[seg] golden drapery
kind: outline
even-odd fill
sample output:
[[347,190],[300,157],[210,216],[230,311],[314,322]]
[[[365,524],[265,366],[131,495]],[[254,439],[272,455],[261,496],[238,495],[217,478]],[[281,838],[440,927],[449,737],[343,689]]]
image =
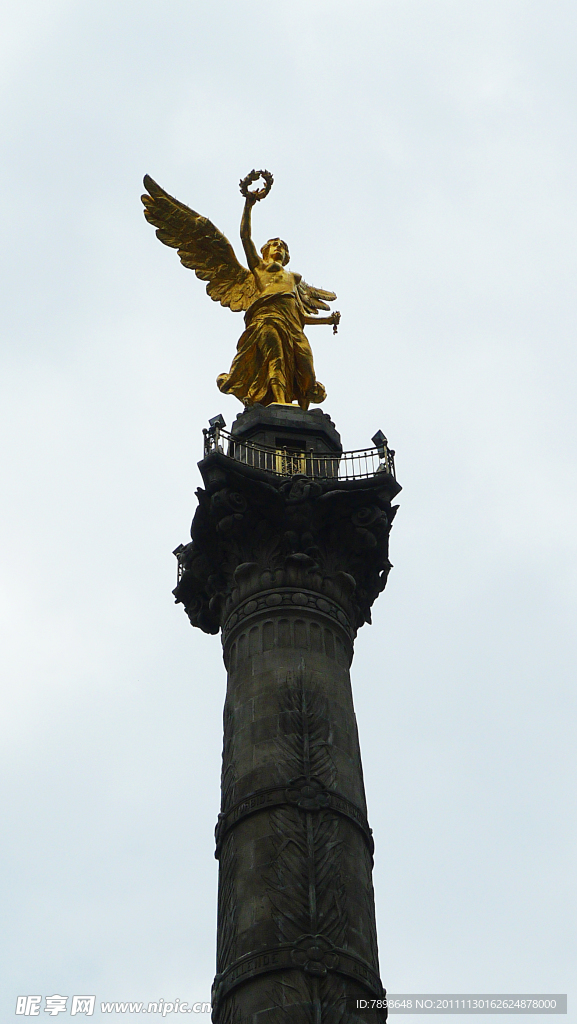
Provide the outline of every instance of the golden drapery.
[[289,403],[296,399],[301,407],[307,409],[310,402],[319,403],[325,400],[326,394],[324,387],[316,380],[312,352],[308,341],[302,330],[302,322],[294,293],[280,293],[264,296],[253,303],[245,314],[246,328],[239,340],[236,354],[229,373],[218,375],[217,384],[221,392],[233,394],[247,405],[259,403],[265,406],[279,401],[279,395],[283,394],[282,402]]

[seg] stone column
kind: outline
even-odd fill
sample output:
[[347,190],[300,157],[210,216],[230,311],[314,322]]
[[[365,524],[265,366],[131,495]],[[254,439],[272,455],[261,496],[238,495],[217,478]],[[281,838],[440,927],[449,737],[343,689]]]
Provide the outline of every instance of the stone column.
[[[225,706],[221,809],[216,830],[216,854],[220,861],[218,915],[217,973],[213,991],[213,1018],[219,1024],[232,1020],[277,1021],[317,1024],[346,1020],[345,997],[381,998],[372,880],[373,840],[368,822],[349,672],[357,628],[369,619],[372,602],[385,585],[388,572],[388,536],[394,512],[389,501],[401,489],[387,471],[359,481],[315,480],[303,474],[284,479],[235,461],[217,450],[200,464],[206,489],[198,492],[199,504],[192,527],[192,543],[177,551],[183,574],[174,595],[183,603],[192,623],[209,632],[221,631],[228,680]],[[307,415],[318,436],[319,415],[294,410],[302,433]]]

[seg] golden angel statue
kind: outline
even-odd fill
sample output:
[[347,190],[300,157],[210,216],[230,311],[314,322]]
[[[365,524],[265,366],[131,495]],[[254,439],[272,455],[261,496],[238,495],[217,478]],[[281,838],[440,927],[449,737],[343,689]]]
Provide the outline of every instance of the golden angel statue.
[[[251,235],[251,211],[255,203],[267,195],[274,179],[268,171],[252,171],[240,184],[245,203],[241,221],[240,234],[249,270],[238,262],[231,244],[212,222],[169,195],[147,175],[143,181],[148,193],[142,196],[145,218],[157,228],[156,235],[164,244],[177,249],[182,265],[195,271],[197,277],[208,282],[206,290],[211,298],[234,311],[245,310],[245,329],[240,338],[230,372],[218,375],[217,384],[221,392],[233,394],[246,405],[292,404],[296,400],[302,409],[308,409],[310,403],[322,403],[326,396],[325,389],[315,376],[312,352],[303,330],[304,326],[320,323],[333,325],[335,333],[341,314],[333,311],[329,317],[318,317],[319,310],[329,310],[327,303],[337,298],[334,293],[309,286],[300,275],[285,269],[290,259],[287,244],[280,238],[269,239],[263,246],[259,257]],[[262,178],[265,183],[263,188],[250,190],[248,186]]]

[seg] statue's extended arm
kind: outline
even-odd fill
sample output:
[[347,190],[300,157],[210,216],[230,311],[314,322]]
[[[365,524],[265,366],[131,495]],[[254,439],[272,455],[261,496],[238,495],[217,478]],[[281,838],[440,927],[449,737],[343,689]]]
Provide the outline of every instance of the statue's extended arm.
[[246,197],[245,204],[241,220],[240,233],[241,239],[249,268],[252,272],[260,262],[260,259],[251,236],[251,210],[256,201],[254,194],[249,192]]
[[304,316],[303,321],[304,325],[328,324],[337,327],[340,321],[341,315],[339,311],[335,311],[329,315],[331,316],[323,317]]

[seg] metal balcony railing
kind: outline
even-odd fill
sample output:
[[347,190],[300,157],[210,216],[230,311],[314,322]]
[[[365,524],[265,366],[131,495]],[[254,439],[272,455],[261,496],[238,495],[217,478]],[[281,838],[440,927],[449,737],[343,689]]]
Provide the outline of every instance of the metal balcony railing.
[[204,458],[216,451],[245,465],[282,477],[302,475],[321,480],[353,480],[371,477],[380,472],[387,472],[395,478],[394,451],[389,448],[383,434],[377,446],[368,449],[332,454],[327,454],[287,447],[272,448],[235,437],[218,424],[204,430]]

